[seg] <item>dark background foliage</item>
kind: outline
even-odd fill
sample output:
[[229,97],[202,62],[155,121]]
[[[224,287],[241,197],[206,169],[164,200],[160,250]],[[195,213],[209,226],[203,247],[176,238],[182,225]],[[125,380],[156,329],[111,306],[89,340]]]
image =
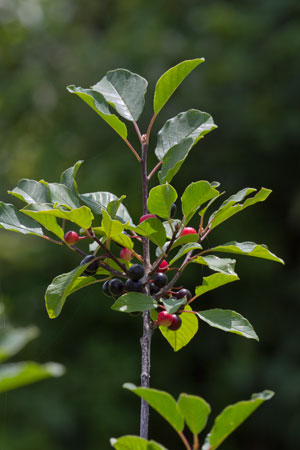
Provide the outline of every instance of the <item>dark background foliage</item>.
[[[170,391],[175,397],[182,391],[203,396],[211,403],[214,417],[226,404],[249,398],[251,393],[267,388],[276,391],[274,399],[265,405],[224,444],[223,449],[294,449],[300,447],[299,286],[299,229],[300,207],[299,164],[299,98],[300,6],[296,0],[254,0],[248,1],[142,0],[0,0],[0,194],[3,201],[12,201],[6,190],[15,187],[20,177],[58,181],[60,173],[79,159],[86,160],[78,175],[80,192],[103,190],[127,195],[126,203],[135,221],[141,215],[140,174],[135,159],[117,135],[89,108],[65,90],[66,85],[75,84],[87,87],[98,81],[109,70],[122,66],[147,78],[150,85],[140,126],[144,131],[152,113],[152,96],[156,80],[165,70],[183,60],[204,56],[207,60],[188,78],[161,113],[153,130],[157,132],[168,118],[192,107],[210,112],[220,128],[198,144],[173,182],[180,195],[189,182],[201,179],[218,180],[229,195],[246,186],[271,188],[274,192],[267,202],[248,209],[209,236],[210,243],[222,243],[232,240],[262,242],[287,261],[285,267],[271,262],[239,257],[237,268],[241,281],[208,294],[201,301],[203,308],[216,307],[231,308],[248,317],[262,340],[257,343],[201,325],[199,332],[188,347],[175,354],[158,333],[154,336],[152,356],[152,386]],[[98,287],[90,287],[69,298],[60,317],[54,321],[47,318],[43,298],[45,289],[55,275],[71,270],[80,259],[63,249],[29,236],[2,231],[0,235],[0,298],[5,304],[9,315],[16,325],[38,324],[41,337],[26,348],[18,358],[42,361],[54,360],[66,365],[67,374],[61,379],[47,381],[0,396],[0,447],[4,450],[67,450],[96,450],[109,448],[108,437],[138,433],[139,400],[121,388],[123,382],[130,381],[139,384],[141,320],[110,311],[110,301],[103,297]],[[169,427],[154,412],[151,417],[151,437],[173,449],[182,446]],[[201,282],[201,271],[198,267],[185,275],[184,284],[190,288]],[[149,165],[156,160],[151,155]]]

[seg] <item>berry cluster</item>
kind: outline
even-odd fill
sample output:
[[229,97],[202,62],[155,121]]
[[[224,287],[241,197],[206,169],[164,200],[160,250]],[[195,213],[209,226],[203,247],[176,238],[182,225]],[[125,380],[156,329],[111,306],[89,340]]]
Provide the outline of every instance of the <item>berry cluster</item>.
[[124,284],[119,278],[113,278],[104,282],[102,289],[103,289],[103,293],[107,296],[116,298],[126,292],[143,292],[143,284],[141,280],[144,276],[144,267],[139,264],[133,264],[128,271],[128,275],[129,277]]

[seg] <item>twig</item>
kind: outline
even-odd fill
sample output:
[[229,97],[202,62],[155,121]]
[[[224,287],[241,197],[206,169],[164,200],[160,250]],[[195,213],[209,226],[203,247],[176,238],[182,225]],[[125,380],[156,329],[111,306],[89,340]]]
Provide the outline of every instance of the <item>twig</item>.
[[124,139],[124,140],[128,146],[131,150],[134,155],[138,161],[139,162],[141,162],[141,158],[140,157],[136,151],[128,140],[129,139]]
[[140,130],[138,124],[134,121],[133,120],[133,124],[137,134],[140,142],[142,142],[142,138]]
[[163,161],[159,161],[156,165],[152,170],[150,173],[147,177],[148,181],[149,181],[154,174],[159,168],[162,165]]

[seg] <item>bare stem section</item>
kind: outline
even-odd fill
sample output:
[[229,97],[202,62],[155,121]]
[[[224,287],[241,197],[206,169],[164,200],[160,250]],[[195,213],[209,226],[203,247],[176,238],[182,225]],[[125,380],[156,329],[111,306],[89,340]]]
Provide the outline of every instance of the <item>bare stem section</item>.
[[[141,348],[141,387],[150,387],[150,359],[151,339],[153,331],[150,314],[150,310],[143,313],[143,335],[140,340]],[[142,158],[141,162],[142,180],[143,214],[147,214],[148,183],[147,172],[147,154],[148,146],[146,134],[141,136],[142,148]],[[147,402],[142,399],[141,402],[140,427],[140,437],[148,440],[149,416],[149,406]],[[150,270],[150,255],[149,240],[143,236],[143,253],[145,276],[147,276]],[[146,292],[148,296],[150,292]]]

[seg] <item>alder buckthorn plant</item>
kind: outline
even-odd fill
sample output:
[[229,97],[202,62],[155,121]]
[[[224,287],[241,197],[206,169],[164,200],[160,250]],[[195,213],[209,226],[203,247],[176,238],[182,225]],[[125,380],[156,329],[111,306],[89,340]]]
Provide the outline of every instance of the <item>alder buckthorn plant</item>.
[[[266,390],[254,395],[248,400],[229,405],[217,416],[211,429],[202,437],[211,408],[199,394],[181,394],[177,400],[166,392],[150,387],[150,348],[153,333],[160,333],[170,346],[170,350],[177,352],[187,346],[197,333],[200,323],[249,339],[259,340],[257,335],[248,320],[236,311],[219,309],[216,304],[212,309],[202,311],[197,300],[208,292],[238,280],[233,255],[260,258],[283,263],[266,245],[247,241],[241,242],[233,241],[211,245],[206,238],[212,236],[215,229],[245,209],[267,199],[271,192],[268,188],[244,188],[226,197],[218,182],[202,180],[190,183],[179,196],[173,180],[193,148],[204,146],[203,138],[217,128],[211,115],[196,109],[190,109],[171,118],[163,124],[156,138],[152,135],[152,128],[161,111],[174,92],[191,72],[204,62],[203,58],[184,61],[171,68],[160,77],[155,87],[152,117],[146,130],[140,130],[138,122],[144,106],[147,83],[146,79],[125,69],[112,70],[90,88],[68,86],[68,91],[82,100],[98,114],[121,138],[120,147],[127,146],[141,176],[140,190],[141,194],[140,220],[135,224],[125,204],[125,195],[118,197],[101,186],[97,192],[81,193],[75,179],[82,160],[65,170],[57,183],[23,179],[9,193],[23,202],[24,206],[19,210],[11,204],[0,202],[0,224],[4,229],[37,236],[59,246],[67,246],[74,254],[74,263],[68,273],[57,275],[46,288],[45,301],[48,317],[54,320],[61,314],[66,300],[72,293],[97,283],[102,286],[98,293],[111,299],[111,309],[117,313],[138,315],[136,320],[141,320],[141,386],[126,383],[124,387],[141,398],[140,423],[140,436],[128,435],[110,439],[111,446],[118,450],[166,450],[166,446],[148,439],[149,407],[157,411],[178,434],[178,446],[190,450],[215,450],[258,407],[273,396],[273,392]],[[200,284],[188,288],[184,284],[184,274],[193,265],[208,272]],[[153,151],[159,161],[148,170],[147,157]],[[136,142],[128,140],[127,125],[132,126],[136,133]],[[159,182],[149,190],[147,184],[157,176]],[[102,308],[109,307],[106,301]]]

